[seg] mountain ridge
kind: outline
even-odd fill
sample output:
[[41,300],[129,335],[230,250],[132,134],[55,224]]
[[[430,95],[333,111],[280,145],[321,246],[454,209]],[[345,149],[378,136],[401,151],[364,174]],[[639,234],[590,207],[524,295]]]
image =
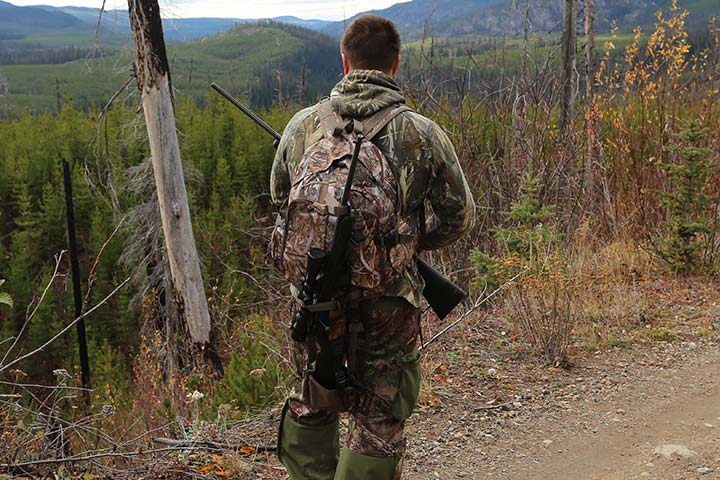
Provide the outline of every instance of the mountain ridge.
[[20,31],[23,27],[32,29],[49,28],[61,29],[78,27],[83,24],[79,19],[63,12],[53,12],[50,14],[42,9],[35,7],[20,7],[4,1],[0,1],[0,31]]
[[[55,7],[47,5],[17,6],[4,0],[0,0],[0,40],[13,41],[12,45],[0,45],[0,50],[20,47],[29,48],[55,48],[65,40],[64,46],[89,46],[95,42],[95,32],[101,10],[97,8],[72,6]],[[163,18],[166,40],[173,42],[185,42],[215,35],[227,31],[237,24],[267,21],[276,21],[315,30],[319,30],[331,22],[315,19],[303,19],[292,16],[257,19],[203,17],[191,18],[181,18],[167,17]],[[130,38],[130,24],[127,10],[119,9],[112,9],[104,11],[101,22],[100,35],[101,42],[115,46]]]
[[[523,0],[412,0],[394,4],[387,8],[360,13],[344,21],[332,22],[288,16],[260,19],[226,18],[164,18],[166,40],[173,42],[185,42],[211,36],[228,30],[237,24],[270,21],[280,22],[320,31],[335,37],[340,37],[348,23],[364,13],[375,13],[389,18],[397,23],[405,39],[416,39],[424,36],[459,37],[470,35],[521,35],[524,27],[523,11],[515,5]],[[101,9],[75,6],[54,7],[45,5],[21,7],[0,0],[0,41],[13,41],[11,46],[0,44],[0,50],[23,44],[43,48],[54,48],[58,45],[87,47],[95,43],[95,28]],[[670,6],[672,0],[597,0],[597,31],[607,31],[615,24],[626,31],[638,25],[653,24],[656,11]],[[532,34],[542,34],[558,31],[562,14],[563,2],[559,0],[530,0]],[[102,43],[117,46],[129,38],[129,22],[127,10],[113,9],[105,12],[102,18],[100,33]],[[720,11],[720,0],[680,0],[680,6],[692,12],[688,22],[696,25],[706,21],[716,12]]]
[[[523,9],[514,7],[515,0],[414,0],[395,4],[385,9],[362,12],[344,21],[328,24],[322,31],[336,37],[341,36],[347,24],[362,14],[372,13],[384,16],[394,21],[405,38],[418,38],[426,35],[444,37],[462,36],[470,34],[485,35],[520,35],[524,28]],[[614,23],[622,29],[629,30],[638,25],[646,25],[654,23],[656,11],[670,7],[672,0],[597,0],[597,30],[608,31]],[[563,14],[563,3],[559,0],[530,0],[531,31],[535,34],[558,31]],[[691,12],[690,23],[700,24],[720,12],[720,0],[687,0],[678,2],[681,8],[686,8]]]
[[[337,40],[322,33],[296,26],[274,22],[239,23],[226,32],[190,42],[174,42],[167,45],[173,79],[173,85],[179,97],[191,98],[200,104],[208,101],[208,87],[212,81],[216,81],[257,108],[267,108],[275,101],[296,101],[308,103],[329,92],[332,86],[341,78],[342,68]],[[43,53],[47,61],[28,63],[19,62],[2,64],[3,53],[0,48],[0,94],[4,95],[0,107],[0,117],[28,107],[36,111],[53,111],[59,94],[79,107],[90,111],[93,105],[103,105],[126,80],[133,60],[132,48],[109,48],[99,56],[85,56],[82,48],[77,53],[49,49]],[[75,53],[81,55],[73,59],[67,59]]]

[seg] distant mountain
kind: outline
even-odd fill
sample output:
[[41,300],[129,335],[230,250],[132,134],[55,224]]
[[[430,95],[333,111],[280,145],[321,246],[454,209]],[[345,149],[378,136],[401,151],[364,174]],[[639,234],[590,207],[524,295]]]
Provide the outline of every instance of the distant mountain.
[[[405,38],[418,38],[426,33],[442,37],[451,37],[469,35],[517,35],[523,31],[522,10],[516,7],[524,0],[413,0],[395,4],[386,9],[371,11],[396,21]],[[94,31],[100,12],[98,8],[37,6],[29,7],[18,7],[0,0],[0,52],[3,46],[1,42],[11,40],[16,45],[21,42],[41,48],[86,47],[94,43]],[[269,20],[321,31],[335,37],[341,36],[346,25],[357,16],[341,22],[331,22],[286,16],[269,19],[209,18],[164,19],[166,40],[184,42],[211,36],[228,30],[235,24]],[[646,25],[654,22],[656,10],[670,6],[672,0],[597,0],[598,18],[598,30],[608,30],[613,23],[626,30],[638,25]],[[560,26],[563,4],[563,0],[531,0],[531,28],[534,33],[558,32]],[[109,10],[103,14],[101,28],[101,43],[111,46],[119,45],[129,34],[129,22],[126,10]],[[679,0],[680,5],[691,12],[689,24],[699,24],[720,13],[720,0]]]
[[475,14],[489,6],[507,4],[509,0],[416,0],[395,4],[383,10],[374,10],[358,14],[345,21],[335,22],[323,28],[324,32],[336,36],[342,35],[346,25],[359,16],[366,13],[374,13],[393,20],[403,33],[410,34],[423,29],[427,22],[432,29],[435,23],[464,17]]
[[[395,4],[383,10],[372,11],[396,21],[406,39],[415,39],[427,34],[442,37],[459,37],[469,35],[520,35],[523,29],[522,9],[516,7],[524,0],[413,0]],[[0,0],[0,53],[31,48],[92,48],[95,43],[95,30],[100,10],[96,8],[36,6],[30,7],[18,7]],[[211,36],[227,31],[237,24],[262,21],[275,21],[324,32],[335,37],[341,36],[346,25],[358,15],[341,22],[331,22],[286,16],[263,20],[254,20],[234,18],[164,18],[166,40],[172,42],[186,42]],[[608,30],[613,23],[627,31],[637,25],[654,24],[656,11],[669,6],[673,0],[597,0],[598,18],[597,27],[599,31]],[[559,31],[564,0],[530,0],[532,32],[540,34]],[[126,10],[108,10],[102,16],[100,43],[105,47],[116,47],[126,44],[129,38],[129,22]],[[699,25],[720,12],[720,0],[680,0],[680,5],[691,12],[689,24]]]
[[70,28],[79,26],[83,23],[77,18],[63,12],[54,12],[49,14],[41,8],[33,7],[19,7],[0,0],[0,22],[17,26],[22,26],[38,28],[52,27],[53,28]]
[[61,12],[48,12],[42,9],[33,7],[19,7],[0,0],[0,40],[14,39],[23,35],[28,31],[35,31],[49,28],[57,30],[65,30],[83,27],[83,22],[74,16]]
[[[0,55],[4,52],[33,49],[91,48],[96,43],[95,32],[101,9],[71,6],[59,7],[44,5],[22,7],[0,0]],[[238,23],[252,23],[260,20],[232,18],[164,18],[165,39],[170,42],[186,42],[215,35],[227,31]],[[100,33],[100,43],[105,47],[116,47],[124,44],[129,40],[130,28],[127,10],[113,9],[103,12]],[[285,16],[270,20],[317,30],[327,26],[330,22],[319,20],[306,20],[295,17]]]
[[[268,19],[212,18],[163,18],[165,38],[169,41],[190,41],[224,32],[239,23],[252,23]],[[102,32],[113,34],[129,35],[130,26],[127,10],[114,9],[103,12],[102,22]],[[48,11],[61,12],[71,15],[94,27],[97,23],[101,9],[80,7],[55,7],[42,5],[37,7]],[[320,30],[332,22],[317,20],[307,20],[289,16],[270,18],[269,20],[295,25],[314,30]]]
[[[96,24],[100,9],[96,8],[68,6],[62,7],[57,7],[46,5],[36,5],[31,8],[38,8],[52,12],[62,12],[73,16],[86,23],[92,24]],[[111,10],[106,10],[104,16],[113,18],[117,15],[116,21],[129,25],[129,20],[127,10],[113,9]]]
[[321,30],[333,22],[328,21],[311,19],[309,20],[305,19],[301,19],[297,17],[291,16],[282,16],[269,19],[278,22],[295,25],[309,29],[314,30]]
[[[235,24],[244,20],[233,18],[193,18],[187,19],[165,18],[163,22],[166,41],[188,41],[214,35],[228,30]],[[114,9],[103,12],[101,28],[101,39],[104,34],[129,36],[130,30],[129,16],[127,10]],[[86,28],[90,27],[94,30],[100,17],[100,8],[37,6],[51,12],[62,12],[73,16],[82,21]]]
[[[391,19],[396,22],[405,37],[414,38],[423,36],[426,30],[432,35],[449,37],[473,34],[494,34],[517,35],[524,30],[522,10],[513,6],[525,2],[509,0],[415,0],[396,4],[386,9],[362,13],[375,13]],[[671,5],[671,0],[597,0],[598,22],[598,30],[608,30],[611,24],[617,24],[620,28],[629,29],[637,25],[646,25],[654,22],[656,11]],[[545,33],[559,30],[562,16],[563,0],[530,0],[532,30],[536,33]],[[720,13],[720,0],[680,0],[679,5],[691,11],[690,23],[698,24]],[[337,37],[341,36],[347,24],[361,14],[342,22],[335,22],[323,28],[324,32]]]
[[[206,102],[210,83],[216,81],[256,107],[269,107],[275,101],[297,101],[307,104],[328,93],[333,85],[343,76],[337,40],[319,32],[288,24],[264,21],[237,24],[227,32],[189,42],[175,42],[167,45],[174,89],[179,97],[190,97],[201,103]],[[132,61],[132,48],[105,50],[104,56],[71,58],[77,52],[53,49],[38,52],[33,56],[41,61],[0,63],[0,84],[4,95],[0,104],[0,115],[28,107],[38,111],[52,110],[57,103],[57,92],[74,102],[76,106],[88,109],[93,105],[103,105],[128,78]]]

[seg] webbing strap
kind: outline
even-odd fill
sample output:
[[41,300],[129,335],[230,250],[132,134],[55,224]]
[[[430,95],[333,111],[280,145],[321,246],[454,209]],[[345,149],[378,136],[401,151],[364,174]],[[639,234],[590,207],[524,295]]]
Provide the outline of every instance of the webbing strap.
[[416,235],[402,234],[398,233],[396,229],[388,234],[380,238],[375,239],[376,245],[391,248],[404,243],[409,243],[417,239]]
[[[410,107],[405,104],[394,104],[380,110],[362,121],[355,120],[355,131],[358,133],[363,133],[365,138],[370,141],[397,116],[405,112],[412,111]],[[318,113],[320,124],[320,128],[323,133],[332,135],[337,129],[342,129],[346,127],[347,121],[336,112],[332,105],[332,100],[328,98],[321,101],[318,105]]]
[[362,122],[365,138],[371,140],[396,117],[402,113],[413,110],[410,107],[404,104],[396,104],[384,108]]
[[320,123],[320,128],[324,135],[333,135],[336,130],[344,128],[348,122],[343,120],[343,118],[334,111],[331,99],[324,99],[319,103],[318,112]]

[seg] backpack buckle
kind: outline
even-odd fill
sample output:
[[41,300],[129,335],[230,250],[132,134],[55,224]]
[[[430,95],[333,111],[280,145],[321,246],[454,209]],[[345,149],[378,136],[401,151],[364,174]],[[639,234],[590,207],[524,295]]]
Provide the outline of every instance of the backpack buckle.
[[398,229],[394,228],[392,231],[382,237],[376,242],[379,246],[388,247],[394,247],[400,243],[400,235]]
[[305,308],[308,312],[312,313],[316,313],[327,312],[338,310],[339,306],[338,307],[338,302],[334,301],[329,301],[325,302],[312,304],[308,304],[302,303],[302,308]]
[[337,205],[339,206],[335,206],[331,207],[332,214],[337,217],[342,217],[340,216],[348,215],[350,212],[350,208],[347,206]]
[[355,122],[352,118],[348,123],[343,126],[336,126],[333,131],[333,136],[340,136],[344,134],[348,135],[356,131]]

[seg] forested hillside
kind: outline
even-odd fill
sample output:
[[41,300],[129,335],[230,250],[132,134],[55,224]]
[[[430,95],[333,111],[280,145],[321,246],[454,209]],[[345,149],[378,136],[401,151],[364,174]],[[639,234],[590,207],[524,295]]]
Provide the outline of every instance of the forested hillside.
[[[191,97],[201,104],[205,102],[209,83],[216,81],[247,99],[256,107],[269,107],[273,102],[309,101],[327,93],[341,74],[338,42],[323,34],[292,25],[265,22],[261,24],[238,24],[227,32],[195,42],[170,44],[168,48],[174,84],[179,96]],[[36,111],[57,111],[58,97],[75,106],[90,111],[94,105],[102,106],[127,80],[130,74],[131,52],[125,48],[108,51],[98,57],[87,55],[96,51],[86,49],[66,48],[40,51],[27,55],[0,54],[10,65],[0,65],[0,93],[4,94],[0,109],[0,115],[7,115],[29,107]],[[38,60],[37,64],[23,64],[29,58]]]
[[[16,53],[44,49],[74,47],[78,48],[95,46],[99,43],[104,47],[115,47],[128,43],[130,35],[130,26],[127,9],[112,8],[108,5],[103,5],[106,9],[70,6],[58,7],[43,5],[20,7],[0,0],[0,53]],[[170,42],[183,42],[195,40],[225,32],[238,23],[255,23],[262,20],[269,20],[311,29],[319,29],[331,22],[286,16],[272,19],[210,18],[180,18],[170,17],[165,19],[165,39]],[[0,58],[0,65],[4,63]]]
[[[396,22],[407,38],[418,38],[428,34],[444,37],[452,37],[483,34],[520,35],[524,28],[524,0],[416,0],[396,4],[386,9],[373,12],[390,18]],[[671,0],[597,0],[598,30],[609,31],[614,24],[627,32],[637,25],[651,25],[654,21],[654,14],[658,9],[670,7]],[[532,18],[531,25],[532,32],[540,34],[559,31],[563,5],[562,0],[530,0],[529,4]],[[688,0],[679,2],[692,13],[688,20],[690,24],[701,25],[720,11],[720,2],[716,0]],[[325,32],[337,36],[341,35],[347,22],[336,22],[323,28]]]
[[[132,257],[135,249],[144,247],[141,222],[153,220],[132,215],[139,205],[153,201],[151,177],[146,176],[148,150],[144,136],[133,134],[134,108],[116,107],[103,124],[97,124],[97,112],[85,113],[66,103],[59,115],[22,115],[9,122],[0,122],[0,192],[0,278],[8,280],[3,290],[10,293],[16,305],[31,305],[43,286],[51,280],[56,260],[62,273],[67,267],[68,255],[57,256],[67,248],[64,221],[64,201],[60,160],[71,162],[82,272],[92,278],[84,298],[88,305],[97,303],[127,276],[134,275],[138,283],[124,290],[94,314],[88,325],[91,361],[95,384],[106,384],[111,388],[98,390],[98,399],[109,400],[106,395],[125,397],[132,371],[129,360],[139,353],[141,335],[153,334],[151,319],[143,316],[150,257]],[[234,321],[244,310],[244,305],[263,301],[268,293],[259,290],[243,271],[263,269],[263,240],[254,233],[262,220],[258,204],[267,190],[273,141],[221,99],[216,98],[202,110],[189,98],[177,104],[177,122],[183,137],[182,155],[187,161],[191,207],[208,287],[217,316],[218,328],[231,338],[248,326]],[[72,316],[72,295],[68,295],[69,279],[63,276],[54,281],[18,347],[25,351],[39,346]],[[76,344],[70,336],[29,362],[18,366],[31,378],[39,381],[52,379],[54,368],[71,368],[77,360]],[[28,312],[23,308],[0,310],[0,337],[8,338],[20,331]],[[276,108],[267,119],[280,130],[292,113],[286,108]],[[145,212],[155,216],[154,208]]]

